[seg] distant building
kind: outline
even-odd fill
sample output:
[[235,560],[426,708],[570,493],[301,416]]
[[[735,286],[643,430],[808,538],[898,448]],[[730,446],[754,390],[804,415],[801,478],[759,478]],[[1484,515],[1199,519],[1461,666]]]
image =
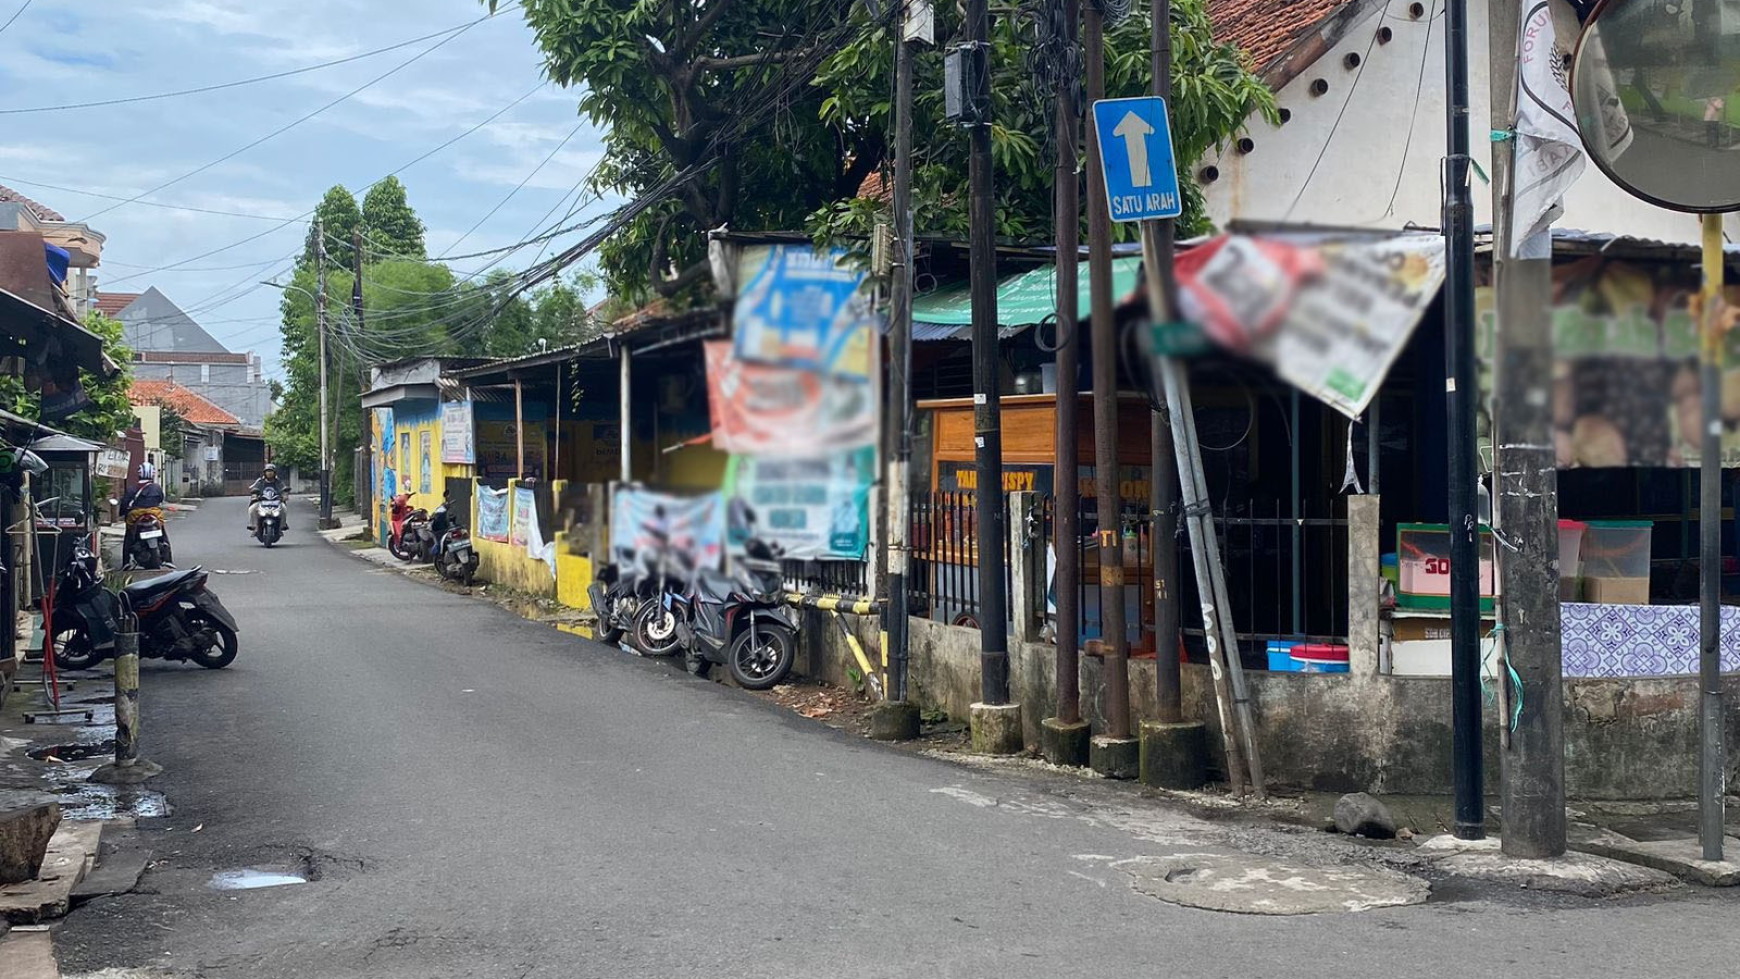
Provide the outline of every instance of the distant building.
[[[272,408],[270,385],[264,380],[258,354],[232,352],[155,287],[136,295],[109,315],[123,323],[125,342],[134,352],[133,374],[136,379],[171,382],[193,392],[237,418],[242,428],[259,432]],[[116,306],[126,294],[100,295],[97,307]]]
[[0,232],[22,232],[40,235],[44,242],[65,250],[69,257],[64,289],[77,317],[82,317],[95,307],[97,292],[96,268],[100,262],[105,236],[82,222],[69,221],[60,213],[8,187],[0,185]]

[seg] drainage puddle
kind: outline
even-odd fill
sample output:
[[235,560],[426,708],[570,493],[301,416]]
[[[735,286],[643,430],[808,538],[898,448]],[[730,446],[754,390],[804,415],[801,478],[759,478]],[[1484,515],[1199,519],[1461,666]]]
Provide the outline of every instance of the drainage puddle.
[[223,871],[213,875],[208,885],[211,889],[222,890],[243,890],[293,885],[307,882],[306,878],[300,875],[282,872],[253,869]]
[[84,741],[68,744],[50,746],[32,749],[27,752],[30,758],[40,761],[57,761],[64,762],[81,761],[101,756],[113,755],[116,749],[116,741],[112,738],[100,741]]

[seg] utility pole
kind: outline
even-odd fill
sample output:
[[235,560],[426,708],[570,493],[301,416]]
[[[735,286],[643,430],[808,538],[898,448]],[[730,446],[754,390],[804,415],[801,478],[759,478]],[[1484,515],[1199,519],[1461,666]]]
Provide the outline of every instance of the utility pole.
[[320,525],[324,529],[332,524],[332,501],[330,435],[328,374],[329,366],[326,306],[326,258],[325,239],[322,225],[317,218],[314,224],[315,252],[317,267],[316,309],[320,365]]
[[[1162,726],[1182,723],[1182,679],[1179,655],[1180,619],[1176,590],[1178,477],[1169,414],[1162,403],[1151,411],[1151,548],[1153,574],[1157,720]],[[1150,296],[1151,320],[1157,324],[1175,319],[1178,303],[1175,269],[1175,220],[1162,220],[1153,248],[1163,295]],[[1170,102],[1172,57],[1170,33],[1171,0],[1154,0],[1151,15],[1152,93]],[[1199,733],[1192,743],[1201,743]]]
[[[1502,849],[1508,856],[1536,859],[1558,857],[1566,851],[1561,630],[1558,556],[1556,455],[1552,436],[1551,233],[1546,231],[1545,254],[1518,257],[1513,225],[1517,165],[1516,138],[1492,143],[1493,254],[1496,301],[1494,447],[1498,526],[1509,542],[1500,559],[1504,658],[1522,682],[1521,711],[1502,753]],[[1489,35],[1492,129],[1515,132],[1517,115],[1519,46],[1526,0],[1493,0],[1489,12]]]
[[[1129,779],[1138,775],[1139,747],[1132,735],[1128,685],[1128,638],[1126,628],[1118,446],[1117,340],[1114,319],[1112,284],[1111,224],[1100,152],[1100,132],[1089,115],[1089,247],[1097,531],[1105,704],[1105,733],[1092,739],[1090,764],[1104,776]],[[1085,58],[1089,101],[1105,98],[1104,0],[1089,0],[1085,13]]]
[[1001,439],[993,173],[990,126],[991,122],[989,19],[987,0],[965,0],[966,45],[957,53],[966,57],[969,77],[969,183],[971,335],[973,363],[977,532],[976,553],[981,649],[981,701],[971,708],[972,742],[976,750],[993,753],[1016,753],[1024,747],[1019,705],[1010,703],[1007,640],[1007,601],[1003,576],[1006,538]]
[[1476,405],[1478,397],[1473,312],[1473,217],[1470,168],[1467,0],[1446,0],[1447,155],[1445,161],[1442,226],[1447,245],[1445,298],[1449,475],[1449,523],[1451,542],[1451,635],[1455,836],[1469,840],[1485,838],[1485,816],[1480,673],[1479,540],[1476,481],[1478,476]]
[[1702,215],[1702,315],[1700,346],[1700,371],[1703,429],[1700,453],[1700,762],[1699,783],[1701,850],[1705,861],[1722,861],[1725,827],[1726,753],[1720,646],[1721,577],[1721,509],[1722,449],[1721,443],[1723,340],[1720,317],[1725,275],[1722,214]]
[[909,564],[910,504],[911,414],[912,290],[914,278],[914,233],[912,209],[913,58],[914,18],[929,19],[929,10],[908,9],[895,34],[895,70],[896,76],[893,217],[896,246],[892,273],[888,410],[885,456],[889,461],[886,479],[886,524],[883,538],[886,554],[885,625],[890,657],[887,696],[872,718],[871,734],[880,740],[910,740],[920,732],[917,705],[908,702],[909,615],[907,575]]
[[[1077,99],[1074,80],[1061,70],[1056,72],[1055,110],[1054,228],[1056,249],[1055,365],[1057,378],[1054,483],[1054,546],[1056,553],[1057,628],[1055,638],[1056,716],[1042,721],[1042,755],[1053,764],[1081,766],[1088,761],[1090,725],[1081,719],[1079,677],[1080,601],[1079,402],[1079,333],[1077,321],[1079,297],[1080,208],[1077,166]],[[1079,0],[1056,0],[1062,6],[1065,49],[1074,50],[1078,44]]]

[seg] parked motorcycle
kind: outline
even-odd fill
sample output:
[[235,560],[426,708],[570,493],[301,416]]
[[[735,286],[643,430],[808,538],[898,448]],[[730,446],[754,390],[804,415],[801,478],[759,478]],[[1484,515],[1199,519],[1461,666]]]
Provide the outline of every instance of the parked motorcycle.
[[796,626],[784,602],[784,588],[777,554],[771,546],[756,538],[745,544],[745,557],[735,562],[736,573],[731,575],[705,568],[699,570],[682,596],[667,596],[664,605],[676,615],[677,629],[685,650],[685,665],[692,674],[705,677],[714,665],[725,665],[736,683],[747,690],[767,690],[787,678],[796,654]]
[[607,644],[618,644],[626,632],[633,627],[640,603],[636,588],[641,576],[634,567],[624,568],[618,563],[612,562],[601,567],[589,588],[591,606],[598,618],[597,639]]
[[448,501],[444,500],[431,517],[428,528],[431,539],[430,558],[443,578],[470,585],[478,568],[479,560],[467,530],[451,521],[448,510]]
[[141,658],[188,660],[208,669],[221,669],[233,663],[238,651],[238,623],[208,586],[208,573],[198,567],[127,584],[118,595],[104,587],[96,556],[81,544],[56,576],[51,623],[56,666],[66,670],[83,670],[115,655],[115,637],[125,610],[136,616]]
[[278,489],[268,486],[254,496],[253,502],[257,507],[257,515],[255,525],[255,538],[267,548],[273,547],[282,537],[284,518],[284,502]]
[[630,627],[630,643],[645,656],[673,656],[683,650],[679,629],[679,617],[669,599],[683,595],[688,589],[695,570],[688,556],[680,553],[661,540],[651,553],[645,556],[646,572],[636,577],[633,588],[635,611]]
[[410,562],[417,559],[416,542],[430,516],[425,509],[411,507],[409,494],[398,494],[390,500],[389,515],[390,530],[388,544],[388,551],[402,561]]

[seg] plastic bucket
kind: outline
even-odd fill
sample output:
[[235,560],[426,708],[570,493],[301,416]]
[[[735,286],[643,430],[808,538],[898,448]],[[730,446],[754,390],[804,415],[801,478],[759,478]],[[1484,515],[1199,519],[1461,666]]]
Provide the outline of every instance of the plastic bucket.
[[1293,648],[1291,655],[1295,664],[1294,669],[1299,672],[1326,673],[1349,673],[1349,651],[1346,645],[1312,644],[1300,644]]

